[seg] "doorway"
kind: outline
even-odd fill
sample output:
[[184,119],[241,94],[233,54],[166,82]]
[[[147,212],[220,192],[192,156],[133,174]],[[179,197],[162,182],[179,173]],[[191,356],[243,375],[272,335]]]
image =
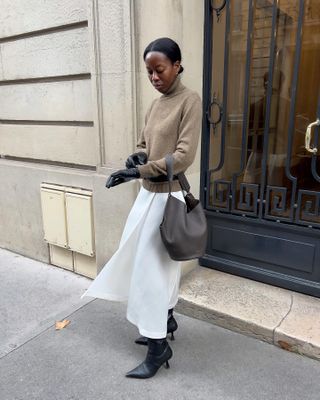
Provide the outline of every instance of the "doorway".
[[201,176],[201,195],[208,219],[209,237],[206,255],[200,260],[199,264],[320,297],[320,145],[319,140],[320,114],[320,3],[316,0],[213,0],[206,2],[205,25],[204,86],[204,111]]

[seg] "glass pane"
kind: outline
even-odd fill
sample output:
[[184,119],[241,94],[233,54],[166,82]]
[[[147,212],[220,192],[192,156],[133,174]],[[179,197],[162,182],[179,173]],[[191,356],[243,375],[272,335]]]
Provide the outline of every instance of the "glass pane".
[[276,217],[289,218],[293,205],[291,201],[292,189],[292,184],[286,172],[286,166],[291,103],[292,99],[292,90],[295,55],[296,57],[297,34],[299,15],[299,1],[294,1],[280,0],[278,4],[278,9],[275,50],[274,57],[275,57],[273,75],[270,120],[270,127],[268,135],[267,173],[267,200],[266,211],[267,215]]
[[253,35],[251,70],[249,86],[250,99],[249,104],[248,133],[247,143],[246,164],[243,176],[241,177],[244,182],[259,185],[261,180],[262,166],[263,143],[264,133],[266,106],[266,99],[268,83],[268,76],[270,57],[270,46],[272,31],[272,17],[273,9],[272,4],[268,1],[260,1],[256,7]]
[[[237,182],[234,186],[233,201],[234,210],[252,215],[257,215],[257,202],[259,195],[262,167],[263,144],[265,120],[267,87],[268,87],[268,74],[270,59],[270,47],[272,32],[272,25],[273,7],[272,3],[267,0],[253,1],[253,22],[251,40],[251,54],[246,54],[250,59],[250,66],[248,88],[248,104],[242,104],[242,120],[245,116],[245,111],[244,107],[248,107],[247,111],[248,115],[247,120],[241,123],[241,131],[236,132],[241,141],[240,146],[242,151],[239,153],[240,161],[238,170],[234,170],[233,179]],[[246,123],[245,137],[242,137],[242,124]]]
[[228,84],[227,103],[226,111],[227,115],[226,120],[225,134],[226,146],[226,159],[222,171],[224,179],[231,180],[234,173],[239,170],[241,157],[241,143],[243,123],[243,111],[245,88],[246,62],[248,21],[249,11],[249,1],[232,1],[230,5],[230,22],[229,45],[229,54],[227,80]]
[[[297,209],[297,219],[318,223],[320,222],[319,211],[315,212],[320,198],[315,192],[311,194],[300,190],[319,191],[320,185],[312,172],[312,155],[306,151],[304,144],[307,125],[316,120],[319,97],[320,79],[319,69],[320,61],[320,6],[318,0],[310,0],[305,2],[301,42],[301,52],[297,86],[294,120],[294,131],[289,133],[290,105],[292,98],[292,84],[294,60],[296,45],[296,28],[298,20],[297,5],[296,10],[285,1],[280,2],[280,10],[286,13],[287,26],[280,30],[277,40],[277,48],[274,80],[273,85],[278,87],[278,96],[272,98],[272,115],[271,120],[275,129],[270,129],[269,136],[267,185],[280,188],[270,190],[270,207],[267,211],[271,215],[288,217],[293,208]],[[293,144],[291,153],[288,147],[288,138],[289,134],[293,135]],[[320,161],[319,156],[314,156],[317,170],[319,171]],[[294,184],[294,179],[297,179],[298,193]],[[309,211],[302,214],[307,206]],[[288,174],[286,170],[286,163],[288,163]],[[308,213],[312,215],[308,218]]]
[[[213,182],[221,179],[230,181],[233,173],[239,168],[240,163],[241,141],[245,76],[246,52],[248,17],[248,2],[231,1],[226,4],[229,9],[222,13],[218,24],[214,15],[213,33],[214,49],[213,56],[212,91],[223,102],[223,79],[222,70],[227,76],[227,101],[226,110],[223,111],[227,113],[225,118],[226,124],[224,128],[220,123],[214,133],[212,130],[210,136],[210,159],[209,168],[212,172],[210,176],[210,192],[209,205],[222,208],[226,208],[229,202],[229,183],[220,185],[217,189],[219,192],[214,195]],[[224,72],[224,51],[225,35],[227,35],[228,51],[226,55],[228,63],[228,69]],[[229,12],[229,32],[226,32],[226,12]],[[225,147],[221,148],[221,134],[224,134],[225,142]]]

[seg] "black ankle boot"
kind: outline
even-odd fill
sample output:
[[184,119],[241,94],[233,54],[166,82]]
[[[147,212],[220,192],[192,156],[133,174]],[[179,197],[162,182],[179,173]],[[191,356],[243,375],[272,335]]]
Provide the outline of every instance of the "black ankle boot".
[[164,364],[166,368],[170,368],[168,360],[172,357],[173,353],[166,339],[148,339],[148,350],[147,355],[145,361],[135,368],[126,374],[126,377],[132,378],[143,379],[149,378],[155,375],[159,368]]
[[178,325],[177,322],[173,316],[173,308],[168,311],[167,329],[167,333],[171,333],[171,340],[175,340],[174,335],[173,333],[178,329]]
[[[174,335],[173,333],[177,330],[178,326],[177,322],[173,316],[173,308],[168,311],[167,328],[167,334],[171,333],[171,341],[174,340],[175,340]],[[135,340],[135,343],[140,345],[144,345],[146,346],[148,345],[148,341],[146,337],[142,336],[139,337],[139,338]]]

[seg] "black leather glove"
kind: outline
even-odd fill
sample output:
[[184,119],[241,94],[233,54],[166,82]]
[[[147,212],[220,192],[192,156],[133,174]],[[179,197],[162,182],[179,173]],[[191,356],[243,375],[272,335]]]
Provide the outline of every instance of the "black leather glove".
[[140,174],[138,168],[129,168],[131,169],[126,169],[117,171],[110,175],[106,183],[106,188],[110,188],[129,181],[131,180],[140,178]]
[[142,165],[146,164],[148,158],[146,153],[142,152],[136,152],[138,153],[134,153],[128,157],[125,164],[127,169],[134,168],[138,165]]

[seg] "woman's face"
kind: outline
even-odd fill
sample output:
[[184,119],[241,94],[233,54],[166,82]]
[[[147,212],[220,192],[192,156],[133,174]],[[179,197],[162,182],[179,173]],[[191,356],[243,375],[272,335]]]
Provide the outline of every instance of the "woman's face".
[[151,83],[155,88],[157,90],[162,93],[166,93],[174,81],[179,71],[181,62],[177,61],[174,64],[164,53],[153,51],[146,54],[145,63],[148,74],[149,79]]

